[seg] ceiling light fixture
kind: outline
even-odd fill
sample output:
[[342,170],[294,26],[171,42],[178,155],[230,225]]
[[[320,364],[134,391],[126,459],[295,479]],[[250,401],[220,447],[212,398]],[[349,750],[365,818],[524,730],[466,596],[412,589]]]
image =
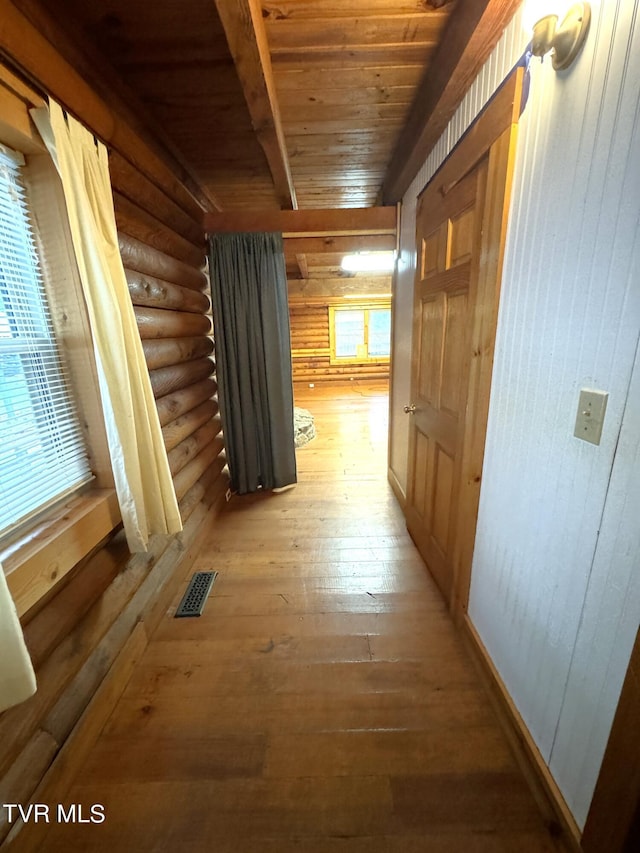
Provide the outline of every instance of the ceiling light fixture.
[[591,16],[590,4],[586,2],[572,4],[560,24],[558,24],[559,17],[556,13],[557,3],[550,2],[539,5],[540,11],[533,26],[532,54],[541,58],[553,50],[551,58],[553,67],[556,71],[568,68],[577,56],[585,41],[589,28]]
[[395,257],[396,253],[393,251],[381,251],[377,252],[360,252],[344,256],[341,263],[341,268],[346,271],[351,272],[392,272],[395,265]]

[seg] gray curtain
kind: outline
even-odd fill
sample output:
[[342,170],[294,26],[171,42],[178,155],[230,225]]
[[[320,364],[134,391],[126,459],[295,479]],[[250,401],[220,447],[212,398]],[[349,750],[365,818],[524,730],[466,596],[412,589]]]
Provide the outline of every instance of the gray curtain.
[[216,234],[209,237],[209,254],[213,308],[216,363],[219,401],[232,489],[240,494],[286,486],[296,482],[296,467],[294,439],[292,374],[286,273],[281,234],[253,234]]

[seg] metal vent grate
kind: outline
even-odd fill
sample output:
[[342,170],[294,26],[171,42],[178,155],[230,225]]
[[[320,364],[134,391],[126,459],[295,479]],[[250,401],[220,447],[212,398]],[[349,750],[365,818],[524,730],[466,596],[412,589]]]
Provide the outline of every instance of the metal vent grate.
[[209,593],[218,573],[214,571],[203,571],[194,573],[185,592],[174,618],[199,616],[201,615]]

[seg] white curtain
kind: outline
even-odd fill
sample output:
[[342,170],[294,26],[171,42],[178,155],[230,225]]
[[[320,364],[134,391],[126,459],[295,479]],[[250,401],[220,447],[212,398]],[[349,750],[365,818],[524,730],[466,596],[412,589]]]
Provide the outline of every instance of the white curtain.
[[0,647],[2,651],[0,657],[0,712],[29,698],[36,691],[36,681],[33,667],[24,640],[16,609],[9,592],[3,568],[0,563]]
[[146,550],[150,534],[173,534],[183,529],[143,352],[119,251],[106,148],[72,117],[65,115],[57,103],[50,101],[49,107],[31,111],[32,115],[61,176],[73,243],[91,326],[110,453],[116,487],[129,548],[133,552]]

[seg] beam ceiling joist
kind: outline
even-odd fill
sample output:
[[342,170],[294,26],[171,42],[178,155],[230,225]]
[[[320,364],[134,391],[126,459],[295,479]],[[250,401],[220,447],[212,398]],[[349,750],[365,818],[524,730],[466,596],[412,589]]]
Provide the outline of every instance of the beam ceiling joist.
[[214,0],[226,35],[228,44],[244,94],[254,130],[263,149],[272,175],[277,196],[282,208],[297,210],[297,202],[280,115],[260,0]]
[[390,299],[391,283],[391,273],[383,275],[371,276],[358,276],[351,278],[328,278],[301,280],[289,279],[288,284],[289,301],[294,304],[301,301],[307,304],[317,301],[326,305],[328,298],[341,299],[350,299],[356,297],[363,299],[377,298],[382,299]]
[[521,0],[460,0],[451,17],[439,46],[418,89],[407,121],[401,134],[383,182],[382,197],[385,204],[395,203],[401,199],[447,125],[479,71],[499,40],[504,30],[521,4]]
[[333,236],[319,237],[315,236],[299,237],[288,237],[285,241],[285,255],[292,258],[299,254],[310,255],[318,255],[329,254],[342,255],[364,251],[392,251],[396,249],[396,238],[394,234],[370,234],[364,235],[358,234],[347,236]]
[[204,218],[204,227],[207,233],[272,232],[282,232],[285,238],[304,237],[334,237],[354,235],[395,235],[397,230],[397,211],[395,206],[380,206],[365,208],[351,208],[263,211],[247,210],[207,213]]
[[307,260],[306,255],[302,253],[298,253],[296,256],[296,262],[302,279],[309,279],[309,272]]

